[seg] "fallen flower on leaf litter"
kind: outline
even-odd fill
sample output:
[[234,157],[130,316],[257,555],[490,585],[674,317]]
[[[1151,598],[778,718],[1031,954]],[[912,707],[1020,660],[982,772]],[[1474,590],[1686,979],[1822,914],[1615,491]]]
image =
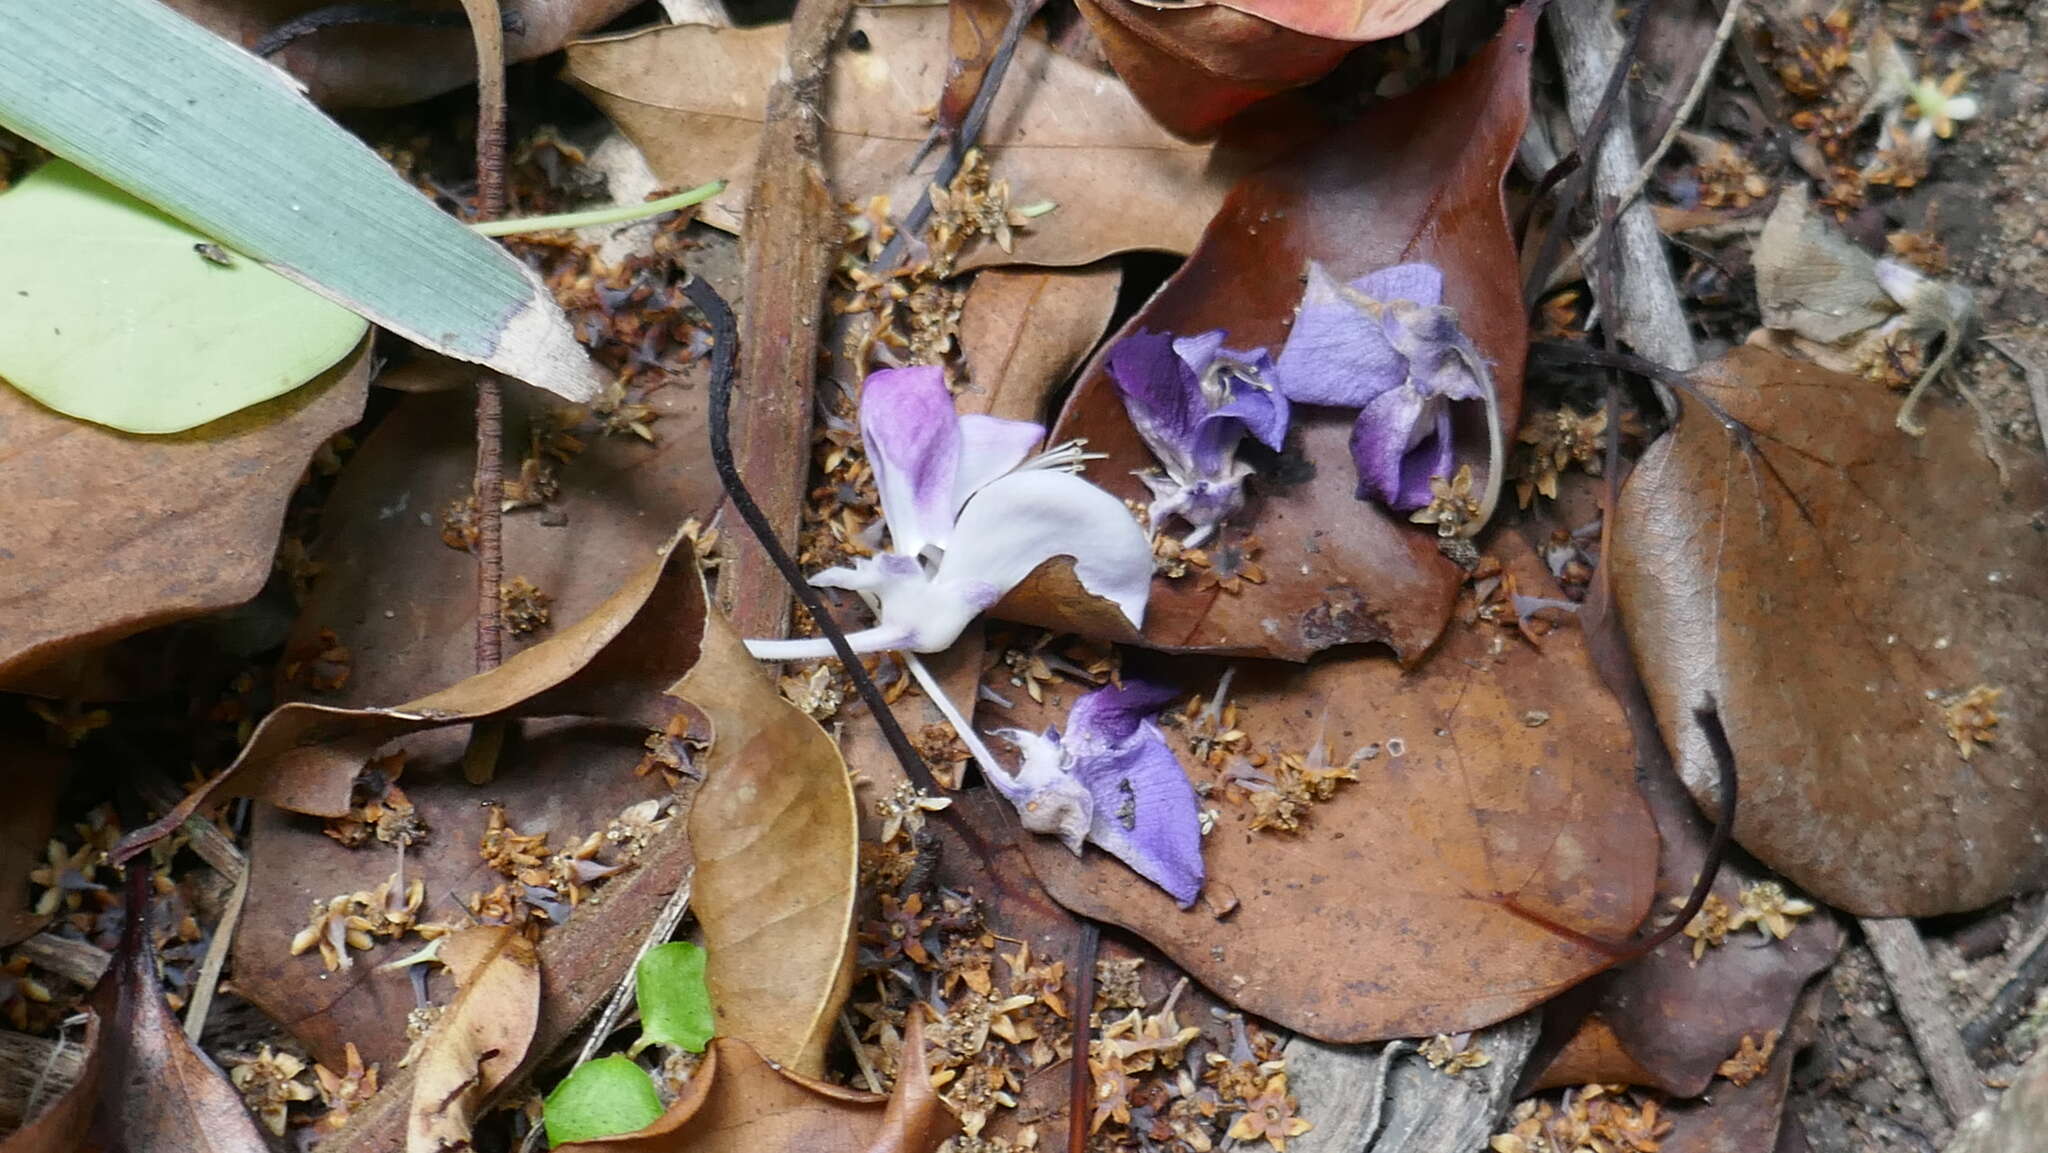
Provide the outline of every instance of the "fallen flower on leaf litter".
[[[846,637],[856,652],[899,650],[938,652],[950,647],[971,621],[1050,558],[1071,557],[1082,588],[1114,603],[1135,628],[1142,624],[1152,571],[1151,550],[1144,533],[1117,499],[1067,470],[1082,459],[1076,446],[1062,446],[1030,458],[1045,430],[1035,423],[956,413],[938,365],[874,372],[864,385],[859,423],[890,535],[889,551],[811,576],[813,585],[856,591],[876,606],[879,624]],[[749,652],[765,660],[813,659],[834,655],[826,637],[749,641]]]
[[1186,775],[1150,715],[1180,697],[1176,690],[1129,680],[1086,694],[1075,703],[1064,735],[1051,727],[1043,734],[1008,729],[1004,734],[1023,751],[1023,759],[1015,775],[993,772],[988,779],[1017,809],[1025,829],[1057,836],[1077,856],[1090,840],[1169,893],[1184,910],[1194,904],[1204,880],[1201,852],[1200,806]]

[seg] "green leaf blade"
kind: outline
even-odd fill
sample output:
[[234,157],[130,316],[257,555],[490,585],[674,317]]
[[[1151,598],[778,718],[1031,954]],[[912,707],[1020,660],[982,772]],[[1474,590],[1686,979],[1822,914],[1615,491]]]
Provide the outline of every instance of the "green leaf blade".
[[636,969],[636,997],[642,1020],[642,1034],[633,1051],[658,1043],[701,1053],[714,1035],[715,1025],[712,1004],[705,977],[706,951],[693,943],[680,941],[663,944],[643,955]]
[[544,1122],[550,1146],[613,1136],[642,1129],[662,1115],[663,1109],[652,1079],[646,1071],[623,1055],[613,1055],[578,1066],[544,1099]]

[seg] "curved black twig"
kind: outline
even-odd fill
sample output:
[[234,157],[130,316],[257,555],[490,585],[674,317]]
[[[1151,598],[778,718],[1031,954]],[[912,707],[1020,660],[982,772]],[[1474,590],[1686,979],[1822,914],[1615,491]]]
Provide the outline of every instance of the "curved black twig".
[[1675,918],[1616,958],[1615,963],[1625,963],[1647,955],[1684,930],[1700,912],[1710,894],[1732,836],[1737,806],[1737,766],[1731,745],[1714,700],[1710,695],[1706,704],[1694,711],[1693,716],[1708,741],[1717,766],[1719,783],[1719,807],[1713,831],[1690,896]]

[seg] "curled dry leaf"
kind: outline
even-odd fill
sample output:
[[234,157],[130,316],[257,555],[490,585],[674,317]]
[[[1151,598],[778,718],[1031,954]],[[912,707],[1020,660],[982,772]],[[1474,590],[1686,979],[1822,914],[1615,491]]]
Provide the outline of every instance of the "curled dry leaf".
[[[1223,329],[1227,348],[1279,348],[1289,330],[1308,261],[1320,261],[1342,279],[1405,261],[1430,261],[1443,269],[1445,298],[1490,364],[1507,428],[1519,418],[1526,332],[1501,184],[1526,121],[1533,10],[1519,10],[1490,45],[1445,81],[1375,108],[1355,123],[1244,181],[1232,193],[1193,255],[1124,329],[1191,335]],[[1460,574],[1437,550],[1435,537],[1355,497],[1357,476],[1350,459],[1353,412],[1299,406],[1279,476],[1259,476],[1231,531],[1255,534],[1266,582],[1243,596],[1191,576],[1155,582],[1141,643],[1168,650],[1205,650],[1301,660],[1332,645],[1379,640],[1408,661],[1418,660],[1445,626]],[[1099,353],[1061,414],[1051,440],[1083,436],[1108,459],[1090,464],[1089,478],[1126,500],[1150,499],[1135,473],[1154,466]],[[1074,627],[1070,606],[1084,602],[1040,580],[1013,592],[996,613],[1035,623]],[[1478,422],[1459,425],[1458,442],[1481,470],[1487,433]]]
[[443,942],[439,955],[457,981],[460,990],[423,1042],[412,1087],[405,1153],[430,1153],[471,1148],[472,1126],[484,1100],[515,1072],[527,1054],[540,1011],[541,975],[535,945],[514,926],[480,926],[460,931]]
[[905,1033],[903,1070],[892,1095],[886,1098],[798,1075],[767,1060],[743,1040],[722,1036],[713,1041],[703,1062],[663,1117],[644,1129],[616,1137],[558,1146],[586,1153],[757,1153],[766,1150],[801,1150],[805,1153],[931,1153],[959,1127],[922,1072],[925,1065],[920,1015],[912,1013]]
[[[1224,999],[1297,1032],[1339,1043],[1464,1031],[1502,1020],[1598,972],[1650,909],[1657,834],[1634,784],[1626,721],[1597,679],[1576,630],[1552,632],[1541,651],[1488,625],[1454,627],[1422,667],[1409,671],[1380,654],[1352,655],[1306,667],[1241,664],[1230,690],[1250,752],[1302,755],[1320,737],[1338,767],[1354,756],[1358,780],[1312,808],[1296,833],[1251,830],[1251,806],[1216,793],[1204,804],[1219,811],[1217,827],[1203,842],[1208,895],[1190,911],[1110,857],[1091,851],[1077,859],[1053,838],[1029,837],[1024,852],[1053,897],[1077,912],[1131,929]],[[1517,538],[1502,538],[1495,550],[1526,591],[1552,587],[1540,561]],[[1208,694],[1221,667],[1204,665],[1200,681],[1185,661],[1124,672]],[[1196,781],[1218,780],[1223,767],[1198,766],[1180,736],[1168,737]],[[1020,703],[1000,724],[1043,727]],[[1532,710],[1550,714],[1541,728],[1526,724]]]
[[1231,7],[1208,5],[1151,6],[1134,0],[1078,0],[1079,7],[1098,37],[1111,64],[1152,116],[1175,133],[1191,138],[1210,137],[1239,112],[1268,96],[1313,82],[1334,68],[1356,45],[1349,41],[1305,34]]
[[772,680],[749,656],[729,622],[715,613],[705,621],[704,659],[673,691],[703,713],[712,726],[712,749],[701,762],[706,777],[690,810],[689,825],[696,862],[693,901],[708,953],[706,975],[720,1036],[742,1038],[759,1054],[804,1076],[822,1076],[825,1052],[850,986],[854,956],[853,915],[857,895],[858,819],[850,779],[835,742],[804,712],[781,697]]
[[[440,691],[391,708],[344,708],[295,702],[278,707],[262,722],[235,761],[160,820],[130,833],[114,851],[115,861],[125,860],[173,831],[192,812],[230,789],[256,793],[282,807],[311,815],[337,817],[347,813],[353,779],[376,750],[398,737],[451,725],[509,716],[595,716],[650,729],[662,728],[675,709],[659,690],[697,661],[698,629],[671,625],[701,619],[701,587],[690,547],[678,536],[663,555],[637,573],[588,616],[502,664]],[[642,617],[665,627],[631,628]]]
[[13,389],[0,386],[0,489],[8,494],[0,515],[0,640],[0,682],[15,680],[65,656],[151,627],[237,604],[257,594],[270,573],[287,502],[316,448],[361,417],[369,372],[368,339],[355,353],[307,384],[285,395],[180,434],[139,437],[70,419],[44,409]]
[[1168,12],[1193,7],[1218,6],[1242,11],[1294,30],[1311,35],[1359,42],[1389,38],[1410,30],[1445,5],[1445,0],[1200,0],[1196,3],[1185,3],[1180,0],[1136,0],[1146,6]]
[[[1187,252],[1220,202],[1240,163],[1203,145],[1180,141],[1154,123],[1128,91],[1085,65],[1056,54],[1036,37],[1021,41],[981,139],[994,177],[1008,182],[1013,206],[1052,200],[1059,208],[1016,233],[1014,255],[986,242],[964,255],[962,267],[1011,262],[1077,266],[1132,248]],[[719,178],[729,179],[728,191],[699,209],[704,222],[736,232],[744,210],[768,87],[782,66],[787,24],[745,29],[678,26],[571,45],[568,73],[639,146],[662,179],[681,188]],[[929,160],[920,175],[906,175],[907,164],[930,129],[929,108],[941,95],[951,63],[944,10],[928,7],[858,9],[850,22],[851,35],[866,37],[866,50],[837,49],[828,68],[824,152],[833,191],[843,201],[888,193],[897,212],[907,211],[929,180]]]
[[[1788,937],[1759,948],[1753,939],[1706,950],[1695,962],[1692,939],[1681,933],[1645,957],[1599,977],[1551,1004],[1546,1031],[1570,1033],[1540,1050],[1526,1082],[1536,1088],[1619,1082],[1654,1087],[1682,1098],[1705,1093],[1719,1065],[1748,1036],[1784,1030],[1813,978],[1834,962],[1842,935],[1831,917],[1800,919]],[[1655,924],[1672,917],[1690,893],[1701,867],[1711,829],[1678,782],[1615,616],[1598,582],[1577,615],[1600,675],[1621,702],[1634,735],[1639,780],[1657,826],[1660,843]],[[1739,908],[1742,887],[1765,877],[1745,861],[1723,861],[1713,893],[1730,908]],[[1605,483],[1580,475],[1580,491]]]
[[148,940],[150,869],[128,869],[126,921],[120,946],[109,969],[92,994],[85,1043],[88,1052],[79,1079],[36,1118],[0,1143],[6,1153],[265,1153],[269,1148],[238,1093],[213,1062],[192,1045],[166,1003]]
[[1066,382],[1101,339],[1114,310],[1122,280],[1121,269],[1114,262],[1075,270],[987,269],[972,278],[962,308],[959,339],[968,379],[958,403],[962,412],[980,412],[1008,419],[1044,421],[1047,398]]
[[[413,103],[475,82],[475,54],[469,30],[459,19],[444,29],[378,23],[325,29],[295,41],[271,59],[303,83],[315,101],[333,107],[390,107]],[[506,61],[513,64],[548,54],[575,37],[596,29],[633,7],[633,0],[502,0],[510,24],[505,36]],[[253,48],[282,23],[328,5],[321,0],[168,0],[172,7],[231,41]]]
[[2048,873],[2048,778],[2034,769],[2048,742],[2048,672],[2036,647],[2048,624],[2048,538],[2041,530],[2048,480],[2038,456],[2014,461],[2007,485],[1983,453],[1972,416],[1956,406],[1927,412],[1927,437],[1913,440],[1893,429],[1891,397],[1868,383],[1746,347],[1697,372],[1699,388],[1755,434],[1753,454],[1692,399],[1677,427],[1648,451],[1623,489],[1611,550],[1619,608],[1661,728],[1692,796],[1711,811],[1716,788],[1711,750],[1683,721],[1710,696],[1717,700],[1742,773],[1736,842],[1809,895],[1864,916],[1923,916],[1971,909],[2039,884]]

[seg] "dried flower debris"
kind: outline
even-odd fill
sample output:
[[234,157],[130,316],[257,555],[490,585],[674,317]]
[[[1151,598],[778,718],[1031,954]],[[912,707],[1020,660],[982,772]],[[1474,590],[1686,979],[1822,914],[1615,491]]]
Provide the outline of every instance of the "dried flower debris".
[[[1789,937],[1799,918],[1815,913],[1818,909],[1812,902],[1791,896],[1780,882],[1766,880],[1746,884],[1740,892],[1738,907],[1732,907],[1718,895],[1709,895],[1694,918],[1681,932],[1691,941],[1692,960],[1696,964],[1709,948],[1724,945],[1729,936],[1753,925],[1761,938],[1759,944],[1769,944]],[[1682,909],[1686,902],[1684,897],[1671,899],[1672,908]]]
[[1978,747],[1990,744],[1995,738],[2000,718],[1997,708],[2004,694],[2003,690],[1980,684],[1964,692],[1943,700],[1940,707],[1947,735],[1956,744],[1958,753],[1967,762]]
[[272,1134],[283,1137],[288,1123],[288,1109],[291,1104],[314,1100],[318,1093],[315,1087],[302,1079],[309,1066],[305,1060],[288,1052],[275,1051],[265,1044],[256,1053],[229,1060],[228,1079],[242,1095],[244,1102]]
[[1755,1036],[1746,1034],[1741,1038],[1737,1051],[1717,1066],[1716,1073],[1739,1087],[1747,1085],[1766,1071],[1781,1035],[1779,1030],[1773,1029],[1765,1033],[1760,1042]]
[[1471,1034],[1467,1032],[1455,1036],[1438,1034],[1420,1043],[1416,1050],[1431,1068],[1454,1076],[1467,1070],[1484,1067],[1491,1062],[1491,1057],[1471,1044]]
[[1662,1117],[1657,1100],[1629,1090],[1626,1085],[1594,1085],[1564,1092],[1556,1106],[1545,1100],[1524,1100],[1509,1114],[1509,1129],[1491,1137],[1487,1147],[1490,1153],[1656,1153],[1674,1126]]

